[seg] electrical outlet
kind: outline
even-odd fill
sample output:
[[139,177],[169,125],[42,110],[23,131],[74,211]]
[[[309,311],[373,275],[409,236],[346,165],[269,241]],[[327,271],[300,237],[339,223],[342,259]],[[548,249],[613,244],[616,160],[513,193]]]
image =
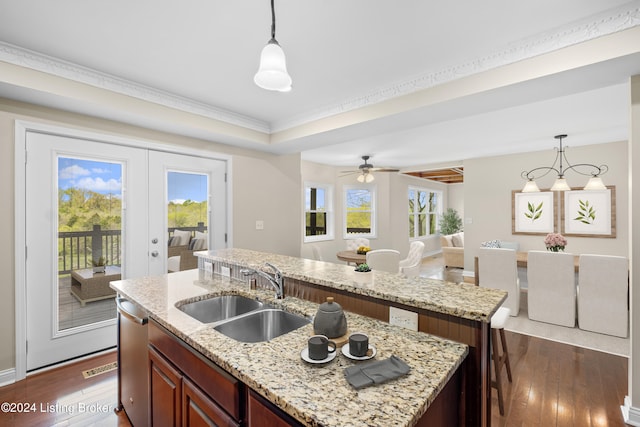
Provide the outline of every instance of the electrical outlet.
[[400,326],[414,331],[418,331],[418,314],[415,312],[405,310],[394,307],[390,307],[389,312],[389,323],[396,326]]
[[203,268],[204,270],[204,279],[207,280],[212,280],[213,276],[213,262],[206,260],[204,260]]
[[256,220],[256,230],[263,230],[264,228],[264,221],[262,220]]
[[224,277],[231,277],[231,270],[230,268],[225,266],[221,266],[221,272],[220,274]]

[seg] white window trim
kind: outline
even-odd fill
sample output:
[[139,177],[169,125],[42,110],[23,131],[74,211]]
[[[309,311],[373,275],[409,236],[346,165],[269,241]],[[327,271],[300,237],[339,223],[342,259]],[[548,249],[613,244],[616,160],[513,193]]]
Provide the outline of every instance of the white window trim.
[[[335,238],[334,232],[335,228],[334,223],[334,202],[333,204],[334,196],[334,186],[331,184],[327,184],[309,181],[305,181],[303,187],[303,191],[302,228],[303,242],[308,243],[334,240]],[[327,233],[324,235],[306,236],[306,190],[311,187],[316,188],[321,188],[325,189],[327,214],[326,219],[326,229]]]
[[432,189],[427,187],[422,187],[411,185],[409,185],[407,191],[407,198],[410,190],[421,191],[425,192],[436,193],[438,198],[438,202],[436,209],[436,232],[433,234],[429,234],[422,236],[409,236],[409,241],[423,240],[428,238],[439,234],[439,223],[444,209],[443,206],[443,191],[439,190]]
[[[343,223],[342,230],[344,239],[351,239],[359,237],[372,238],[377,238],[377,186],[374,184],[365,184],[363,185],[343,185]],[[370,191],[371,195],[371,233],[355,233],[347,234],[347,192],[354,189],[366,189]]]

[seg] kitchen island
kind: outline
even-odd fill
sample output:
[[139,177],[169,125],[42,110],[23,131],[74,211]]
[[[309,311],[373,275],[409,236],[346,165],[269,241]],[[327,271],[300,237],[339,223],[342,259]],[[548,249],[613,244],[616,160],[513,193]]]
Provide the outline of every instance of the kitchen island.
[[[240,382],[247,390],[234,405],[240,408],[236,411],[251,427],[251,404],[256,396],[291,419],[284,425],[331,426],[353,425],[358,426],[422,425],[436,413],[454,415],[461,425],[487,425],[490,405],[488,342],[490,317],[506,297],[506,292],[419,278],[406,279],[401,276],[377,271],[367,275],[356,275],[354,267],[239,249],[199,252],[199,269],[159,276],[113,282],[112,286],[118,293],[134,302],[150,314],[152,330],[160,337],[170,335]],[[313,330],[310,324],[267,342],[251,344],[235,341],[192,318],[176,308],[177,304],[228,294],[248,296],[304,316],[314,316],[319,303],[331,294],[345,308],[350,330],[367,332],[378,352],[373,360],[383,360],[395,355],[411,366],[410,374],[387,383],[358,390],[353,389],[344,378],[344,368],[358,364],[339,353],[336,359],[324,365],[307,364],[299,356]],[[275,300],[273,289],[258,276],[245,276],[241,271],[248,268],[268,271],[264,262],[269,262],[280,268],[285,279],[285,299]],[[418,312],[420,330],[427,330],[427,334],[393,326],[388,323],[390,305]],[[257,289],[250,289],[249,277],[258,277]],[[434,336],[453,337],[455,341]],[[155,349],[150,343],[150,354]]]
[[[356,390],[347,383],[343,372],[346,367],[365,362],[353,361],[340,354],[331,362],[319,366],[302,361],[300,354],[313,330],[310,324],[267,342],[255,343],[242,343],[227,337],[180,311],[175,305],[221,295],[241,295],[258,299],[291,312],[312,317],[317,310],[318,304],[292,297],[276,300],[271,289],[250,289],[247,282],[215,275],[200,281],[197,269],[155,277],[150,277],[112,282],[112,288],[147,312],[151,320],[150,337],[158,335],[161,346],[167,333],[183,342],[223,371],[239,381],[253,394],[257,394],[301,425],[310,426],[419,426],[432,409],[458,411],[461,379],[458,371],[468,353],[468,347],[463,344],[398,327],[361,315],[346,312],[349,330],[369,333],[371,343],[378,350],[374,360],[382,360],[394,355],[407,363],[411,368],[409,374],[386,383]],[[157,353],[152,341],[149,353]],[[437,401],[445,393],[446,401]],[[240,396],[240,402],[251,398]]]

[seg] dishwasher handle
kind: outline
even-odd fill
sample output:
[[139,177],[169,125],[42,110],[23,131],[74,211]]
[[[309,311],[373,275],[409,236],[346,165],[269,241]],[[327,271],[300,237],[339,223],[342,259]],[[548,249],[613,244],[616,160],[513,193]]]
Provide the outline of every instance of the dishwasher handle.
[[130,320],[141,325],[146,325],[148,321],[148,317],[141,317],[137,315],[126,309],[125,304],[133,307],[131,308],[136,308],[133,304],[127,300],[121,297],[117,297],[115,300],[117,306],[118,312]]

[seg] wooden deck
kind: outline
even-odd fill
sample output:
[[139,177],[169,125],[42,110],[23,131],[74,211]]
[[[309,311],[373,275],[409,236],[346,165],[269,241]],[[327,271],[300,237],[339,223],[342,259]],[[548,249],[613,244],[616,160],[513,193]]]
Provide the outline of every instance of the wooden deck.
[[71,293],[71,279],[69,275],[59,277],[59,305],[59,329],[63,330],[114,318],[117,312],[114,298],[91,302],[86,303],[84,307]]

